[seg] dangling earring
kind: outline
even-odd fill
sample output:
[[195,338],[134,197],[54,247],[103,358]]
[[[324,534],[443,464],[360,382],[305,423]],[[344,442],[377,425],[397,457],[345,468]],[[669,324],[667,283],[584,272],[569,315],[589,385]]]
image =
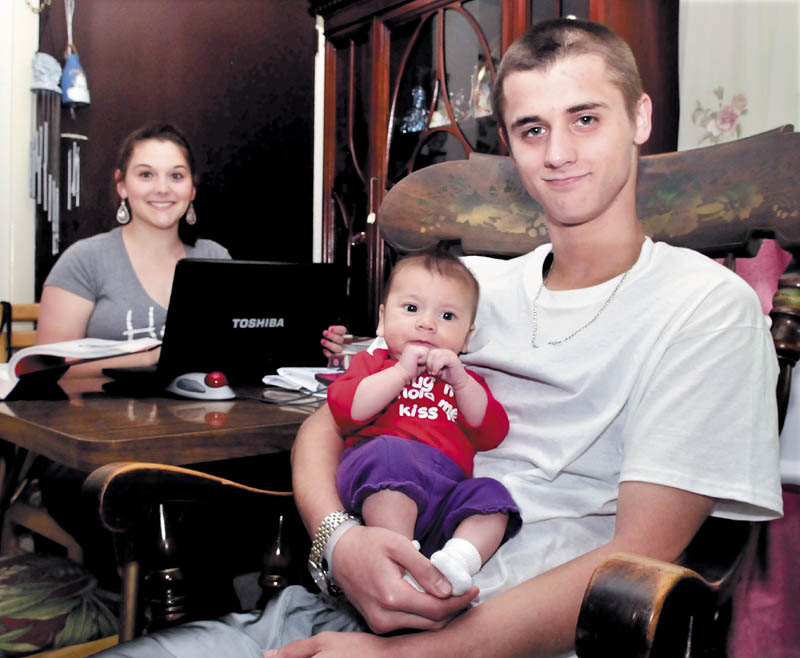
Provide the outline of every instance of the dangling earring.
[[190,202],[190,205],[186,213],[186,220],[187,224],[192,225],[196,224],[197,218],[196,212],[193,206],[193,202]]
[[119,224],[124,225],[130,222],[131,218],[125,199],[121,199],[120,205],[116,213],[116,220]]

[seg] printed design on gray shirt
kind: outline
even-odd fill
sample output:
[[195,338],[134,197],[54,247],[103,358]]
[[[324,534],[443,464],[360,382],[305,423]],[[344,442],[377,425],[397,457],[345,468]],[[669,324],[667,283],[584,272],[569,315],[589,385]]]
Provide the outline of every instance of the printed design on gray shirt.
[[158,333],[156,330],[154,320],[154,308],[151,304],[148,311],[148,321],[147,326],[141,328],[135,329],[133,325],[133,309],[128,309],[126,313],[126,328],[123,334],[129,341],[142,337],[149,337],[159,339],[163,339],[164,331],[164,324]]

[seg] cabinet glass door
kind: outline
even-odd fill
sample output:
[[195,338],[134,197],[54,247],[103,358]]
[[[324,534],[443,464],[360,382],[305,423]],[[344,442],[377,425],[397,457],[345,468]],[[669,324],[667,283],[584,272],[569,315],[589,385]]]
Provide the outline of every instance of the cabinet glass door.
[[392,96],[390,102],[391,113],[387,139],[386,188],[390,187],[410,172],[435,163],[466,158],[471,151],[498,153],[501,149],[496,122],[491,110],[490,98],[496,67],[500,59],[501,15],[500,0],[468,0],[453,3],[423,15],[414,21],[393,27],[391,33],[390,87]]
[[367,226],[370,178],[368,160],[370,129],[368,120],[370,100],[370,44],[368,30],[364,31],[332,43],[334,67],[335,111],[333,115],[331,154],[333,161],[333,176],[327,214],[330,224],[324,247],[326,261],[346,264],[355,275],[349,278],[347,305],[343,310],[343,320],[349,324],[354,332],[367,334],[374,330],[371,311],[366,305],[369,294],[369,276],[364,273],[369,271],[370,250],[367,241]]

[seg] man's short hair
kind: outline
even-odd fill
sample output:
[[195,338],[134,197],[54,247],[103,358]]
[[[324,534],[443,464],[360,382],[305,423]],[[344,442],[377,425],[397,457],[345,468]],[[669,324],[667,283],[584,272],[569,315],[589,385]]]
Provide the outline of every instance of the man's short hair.
[[635,107],[643,92],[642,83],[634,56],[628,44],[617,34],[601,24],[577,19],[559,18],[540,22],[532,26],[511,45],[503,57],[499,67],[492,93],[492,108],[502,130],[508,134],[503,113],[505,102],[503,86],[508,75],[515,72],[546,69],[565,57],[581,55],[598,55],[604,60],[612,83],[619,88],[624,98],[626,110],[631,120],[635,118]]
[[439,246],[418,252],[407,254],[398,259],[391,271],[384,292],[384,304],[389,293],[396,274],[405,267],[417,265],[423,267],[428,271],[444,277],[460,280],[470,288],[473,296],[472,318],[474,322],[479,296],[479,285],[473,274],[456,255]]

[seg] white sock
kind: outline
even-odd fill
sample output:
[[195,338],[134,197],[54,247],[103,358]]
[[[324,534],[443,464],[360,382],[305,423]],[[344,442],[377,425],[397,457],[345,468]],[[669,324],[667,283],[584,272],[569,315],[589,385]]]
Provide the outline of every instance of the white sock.
[[450,538],[441,550],[435,552],[430,559],[433,564],[452,585],[452,595],[457,596],[466,592],[473,584],[472,576],[478,572],[482,564],[479,552],[471,542],[460,538]]
[[[416,589],[421,592],[425,591],[413,577],[410,573],[406,572],[403,577],[403,578]],[[416,540],[412,540],[412,544],[418,552],[420,549],[420,543]]]

